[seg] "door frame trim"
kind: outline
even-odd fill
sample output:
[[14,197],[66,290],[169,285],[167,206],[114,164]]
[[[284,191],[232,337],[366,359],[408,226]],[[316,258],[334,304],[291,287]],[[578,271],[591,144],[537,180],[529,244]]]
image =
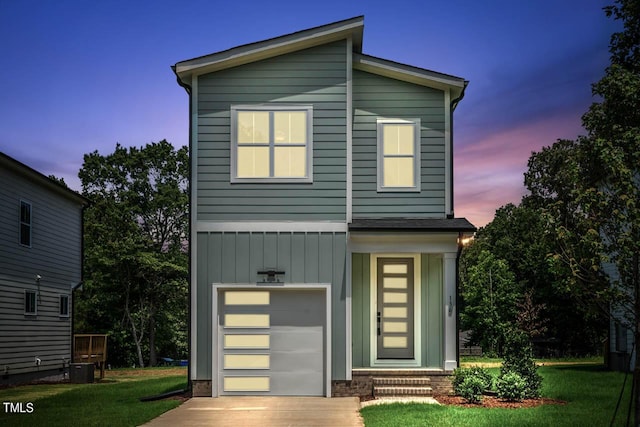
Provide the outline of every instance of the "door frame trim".
[[221,339],[218,333],[219,318],[218,307],[218,296],[220,291],[229,290],[253,290],[258,289],[281,290],[307,290],[324,291],[325,295],[325,339],[326,345],[324,349],[325,356],[324,379],[325,397],[331,397],[332,337],[331,333],[332,329],[331,283],[301,283],[279,284],[264,284],[260,282],[256,283],[212,283],[212,344],[211,355],[212,397],[217,397],[220,395],[219,390],[221,386],[218,381],[222,361],[218,359]]
[[[370,253],[370,344],[370,367],[420,367],[422,363],[421,338],[422,332],[420,320],[422,316],[421,297],[422,290],[421,275],[421,253],[399,253]],[[414,308],[413,312],[414,322],[414,359],[377,359],[377,350],[376,310],[377,302],[377,268],[378,258],[413,258],[414,266]]]

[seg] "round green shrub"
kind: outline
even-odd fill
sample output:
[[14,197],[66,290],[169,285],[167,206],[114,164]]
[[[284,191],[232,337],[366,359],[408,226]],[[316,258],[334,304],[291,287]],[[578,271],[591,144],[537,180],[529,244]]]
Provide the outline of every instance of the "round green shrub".
[[522,401],[526,396],[527,388],[527,384],[524,378],[519,374],[515,372],[506,372],[499,377],[496,382],[497,393],[500,398],[510,401]]
[[483,390],[490,390],[493,385],[493,378],[487,369],[477,366],[473,366],[469,368],[458,368],[454,370],[452,377],[452,383],[454,390],[455,394],[461,395],[459,388],[465,379],[469,377],[475,377],[481,380],[483,384]]
[[459,386],[459,395],[463,397],[467,402],[472,403],[478,403],[482,402],[483,392],[485,389],[485,384],[483,380],[477,376],[467,376],[462,382]]

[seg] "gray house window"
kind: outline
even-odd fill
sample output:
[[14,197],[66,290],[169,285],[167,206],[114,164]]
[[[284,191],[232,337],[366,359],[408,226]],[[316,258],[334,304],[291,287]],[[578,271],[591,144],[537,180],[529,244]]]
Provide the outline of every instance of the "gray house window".
[[622,352],[626,353],[628,351],[627,340],[627,328],[619,322],[615,322],[615,328],[616,350],[618,352]]
[[377,119],[378,173],[378,184],[376,189],[380,192],[389,191],[420,192],[420,119]]
[[59,298],[59,316],[62,317],[69,317],[69,296],[67,295],[60,295]]
[[20,244],[31,247],[31,238],[32,220],[31,218],[32,208],[30,203],[21,200],[20,205]]
[[30,315],[37,315],[37,304],[36,295],[37,295],[35,291],[25,290],[24,299],[24,310],[25,314]]
[[312,107],[303,105],[246,105],[231,107],[231,183],[254,182],[312,182],[313,174]]

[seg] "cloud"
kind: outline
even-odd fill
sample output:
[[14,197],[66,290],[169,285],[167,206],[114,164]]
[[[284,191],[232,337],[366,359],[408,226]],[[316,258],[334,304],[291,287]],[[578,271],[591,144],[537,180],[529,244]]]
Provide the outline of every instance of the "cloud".
[[475,143],[460,147],[456,146],[454,157],[455,210],[457,216],[465,217],[477,226],[483,226],[492,220],[496,209],[505,204],[510,203],[518,204],[526,191],[524,186],[523,175],[527,168],[528,159],[533,151],[539,151],[543,146],[547,146],[562,138],[573,139],[582,132],[579,114],[567,112],[563,115],[551,116],[529,123],[514,126],[483,137]]

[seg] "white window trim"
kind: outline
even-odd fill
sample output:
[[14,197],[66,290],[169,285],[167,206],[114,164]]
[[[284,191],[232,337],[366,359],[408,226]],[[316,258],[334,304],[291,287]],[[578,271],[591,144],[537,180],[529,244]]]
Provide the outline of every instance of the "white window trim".
[[[67,294],[59,294],[59,299],[58,297],[59,304],[59,308],[58,312],[60,318],[69,318],[70,316],[70,296]],[[61,312],[62,305],[62,301],[66,296],[66,314],[59,313]]]
[[[24,297],[23,304],[24,314],[28,316],[37,316],[38,306],[38,295],[37,291],[31,290],[26,290],[25,288],[24,293]],[[27,294],[28,294],[30,293],[34,294],[34,311],[32,312],[28,312],[27,309],[26,302]]]
[[[421,192],[421,154],[420,150],[421,146],[420,132],[421,126],[420,119],[378,118],[376,130],[377,132],[377,192]],[[410,187],[386,187],[383,185],[384,181],[384,163],[383,136],[382,127],[387,124],[412,124],[414,127],[414,186]]]
[[[230,183],[313,183],[313,108],[311,105],[289,104],[257,104],[255,105],[231,105],[230,160]],[[294,178],[275,177],[261,178],[243,178],[237,176],[237,111],[261,111],[265,112],[286,111],[305,111],[307,114],[306,173],[306,177]],[[274,141],[269,141],[270,155],[270,159],[273,160],[273,153]]]
[[[19,231],[18,235],[19,239],[19,243],[21,246],[30,248],[32,247],[33,231],[33,207],[32,203],[24,199],[20,199],[19,214],[18,222],[19,226]],[[22,228],[23,224],[27,225],[27,223],[23,223],[22,218],[22,207],[23,203],[29,206],[29,214],[30,212],[28,227],[29,225],[29,245],[22,243]]]

